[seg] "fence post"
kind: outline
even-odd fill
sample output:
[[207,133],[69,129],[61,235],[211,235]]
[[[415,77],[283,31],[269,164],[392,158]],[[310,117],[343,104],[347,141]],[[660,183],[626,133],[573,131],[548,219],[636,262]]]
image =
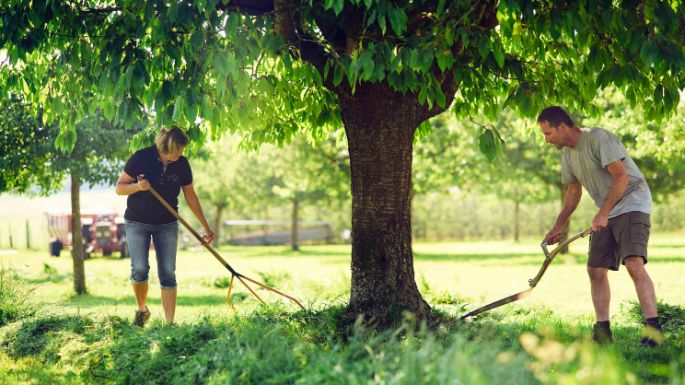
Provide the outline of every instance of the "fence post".
[[27,249],[31,249],[30,230],[29,220],[27,218],[26,221],[26,245]]
[[11,224],[12,223],[8,224],[9,234],[9,243],[10,249],[14,249],[12,234],[12,229]]

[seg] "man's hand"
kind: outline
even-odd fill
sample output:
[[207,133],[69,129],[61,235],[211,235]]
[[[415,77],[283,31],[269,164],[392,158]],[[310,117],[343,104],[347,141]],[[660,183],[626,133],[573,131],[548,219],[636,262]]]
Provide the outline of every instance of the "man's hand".
[[213,231],[209,228],[205,228],[205,233],[202,237],[203,241],[208,244],[213,242],[215,238],[215,235]]
[[600,212],[594,218],[592,222],[592,231],[594,232],[598,232],[604,229],[608,224],[608,215],[604,214]]
[[150,186],[151,186],[149,181],[146,179],[145,179],[143,174],[142,174],[137,177],[138,182],[137,183],[137,184],[139,191],[145,191],[149,190]]
[[562,233],[560,229],[554,228],[552,230],[548,232],[543,241],[550,245],[557,243],[561,238],[562,237]]

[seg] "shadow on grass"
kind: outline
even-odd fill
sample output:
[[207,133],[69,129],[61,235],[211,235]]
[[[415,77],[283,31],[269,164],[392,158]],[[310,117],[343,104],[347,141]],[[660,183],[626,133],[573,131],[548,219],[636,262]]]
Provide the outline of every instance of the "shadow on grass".
[[[595,352],[602,351],[617,355],[626,363],[621,366],[637,375],[641,379],[640,383],[668,383],[671,378],[679,374],[674,371],[682,370],[685,363],[685,334],[681,331],[685,323],[685,307],[661,302],[657,303],[659,316],[666,338],[666,344],[656,348],[640,346],[640,341],[643,336],[643,319],[641,307],[637,301],[631,301],[628,307],[622,310],[622,321],[612,321],[612,328],[614,343],[606,346],[599,346],[591,342],[591,332],[593,321],[580,322],[576,319],[564,319],[554,315],[553,310],[542,310],[522,309],[486,312],[464,322],[455,320],[450,325],[449,331],[453,333],[465,333],[474,341],[502,340],[511,342],[510,349],[523,350],[519,339],[525,332],[562,342],[567,345],[578,342],[583,342],[593,348]],[[680,362],[680,369],[672,364]]]
[[53,274],[36,278],[22,278],[23,281],[29,284],[33,285],[49,283],[60,283],[72,279],[72,273],[63,273],[61,274]]
[[[512,370],[542,359],[551,352],[541,342],[536,353],[523,346],[521,336],[528,332],[543,341],[548,340],[563,342],[562,348],[581,342],[572,358],[553,367],[555,372],[565,374],[596,370],[630,371],[636,374],[640,383],[667,383],[672,375],[669,364],[678,358],[685,347],[683,335],[670,332],[668,345],[657,349],[639,348],[640,324],[633,319],[613,326],[615,343],[607,347],[596,347],[589,342],[591,322],[579,323],[574,319],[562,319],[549,310],[537,311],[522,309],[514,311],[485,313],[469,322],[451,322],[445,327],[438,324],[427,331],[437,338],[406,339],[407,331],[389,334],[361,333],[348,339],[337,336],[340,320],[344,318],[345,306],[335,306],[319,311],[288,312],[276,307],[265,306],[246,316],[223,319],[205,318],[196,323],[170,326],[152,322],[142,329],[131,326],[129,321],[116,317],[109,317],[95,322],[84,316],[59,316],[29,320],[3,337],[11,357],[36,357],[41,363],[54,364],[59,359],[64,365],[77,364],[80,370],[74,372],[83,383],[206,383],[209,378],[232,373],[245,383],[294,383],[297,378],[325,384],[318,375],[323,373],[336,380],[340,375],[333,367],[360,381],[371,378],[378,369],[391,373],[402,370],[414,370],[415,366],[393,366],[392,362],[405,360],[412,362],[420,357],[417,352],[431,354],[438,371],[456,363],[452,360],[443,366],[437,361],[452,345],[468,349],[479,356],[461,365],[475,365],[487,371],[485,383],[535,383],[529,370]],[[45,383],[63,373],[50,371],[51,366],[45,366]],[[83,341],[80,350],[63,349],[75,340]],[[607,354],[618,359],[597,362],[583,358],[605,357]],[[685,311],[673,308],[673,317],[685,317]],[[378,357],[388,354],[391,358],[384,361]],[[25,375],[34,372],[27,367]],[[600,367],[607,362],[611,367]],[[374,362],[367,368],[363,365]]]

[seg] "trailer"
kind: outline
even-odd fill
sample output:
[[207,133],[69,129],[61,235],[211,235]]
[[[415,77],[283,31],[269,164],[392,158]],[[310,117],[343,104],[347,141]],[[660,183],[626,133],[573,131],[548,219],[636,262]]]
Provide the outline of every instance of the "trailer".
[[[100,209],[86,210],[81,213],[81,231],[83,242],[84,257],[88,258],[94,253],[100,253],[106,257],[118,252],[121,259],[129,257],[128,248],[125,233],[124,219],[115,211],[107,208]],[[62,248],[73,248],[72,214],[70,210],[63,208],[52,208],[45,211],[48,231],[51,238],[49,246],[51,256],[59,256]]]

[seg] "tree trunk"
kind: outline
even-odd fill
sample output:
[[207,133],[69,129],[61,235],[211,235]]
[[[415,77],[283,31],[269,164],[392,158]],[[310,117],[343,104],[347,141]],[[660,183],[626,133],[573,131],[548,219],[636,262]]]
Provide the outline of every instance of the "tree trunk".
[[[569,217],[569,219],[562,229],[562,236],[560,240],[559,241],[560,243],[566,240],[568,237],[571,219]],[[563,203],[564,197],[566,191],[566,187],[563,185],[559,184],[558,186],[560,191],[561,202],[561,206],[563,207]],[[560,251],[561,254],[568,254],[569,252],[569,245],[565,245]]]
[[348,311],[349,318],[362,316],[366,322],[380,328],[387,327],[402,319],[403,312],[413,313],[416,319],[426,319],[431,309],[419,292],[414,277],[411,230],[412,150],[414,132],[419,123],[429,117],[426,107],[419,106],[415,95],[408,93],[404,95],[393,91],[383,84],[363,84],[358,86],[356,93],[338,92],[343,120],[347,136],[350,157],[352,192],[352,232],[351,293]]
[[514,215],[514,239],[517,244],[520,240],[520,203],[518,200],[514,202],[515,206]]
[[224,205],[216,205],[216,213],[214,225],[215,239],[213,243],[214,246],[219,246],[220,244],[220,240],[222,225],[222,213],[225,207]]
[[293,251],[299,251],[299,244],[298,240],[299,234],[299,224],[298,226],[299,218],[299,200],[297,197],[293,199],[291,222],[291,247]]
[[73,271],[73,281],[76,294],[83,294],[87,292],[85,278],[84,257],[84,253],[82,233],[82,225],[80,217],[80,180],[78,174],[72,171],[71,176],[71,192],[72,224],[72,249]]

